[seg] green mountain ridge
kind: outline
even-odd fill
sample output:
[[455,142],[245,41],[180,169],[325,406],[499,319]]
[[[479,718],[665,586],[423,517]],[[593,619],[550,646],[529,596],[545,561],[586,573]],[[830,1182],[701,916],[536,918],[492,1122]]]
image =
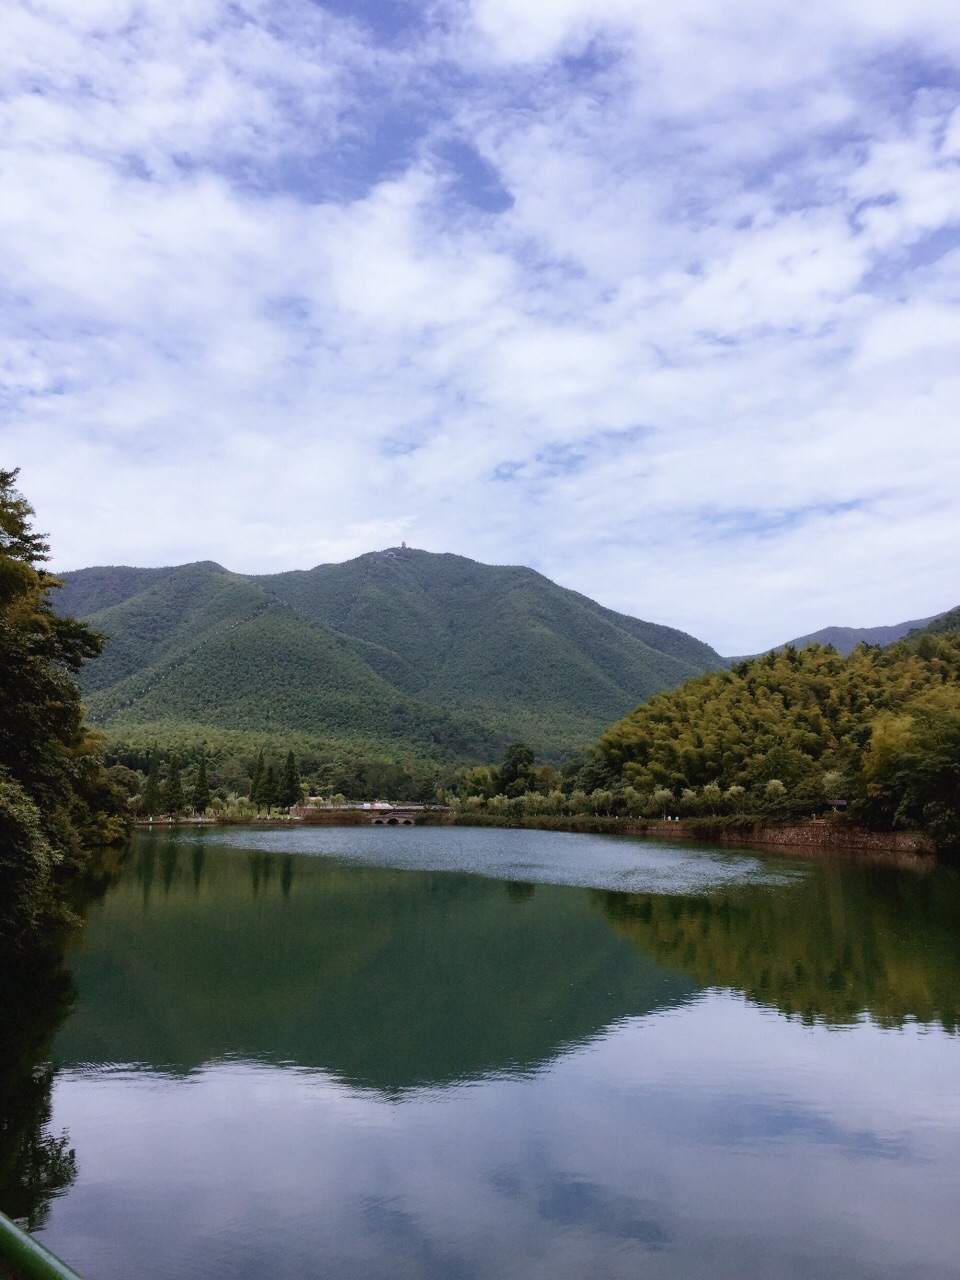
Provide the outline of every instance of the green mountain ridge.
[[363,555],[349,562],[271,575],[241,575],[210,562],[155,569],[103,565],[66,574],[56,602],[58,611],[82,617],[109,637],[102,658],[83,671],[81,681],[92,721],[115,738],[142,740],[181,729],[296,735],[343,750],[378,750],[448,758],[496,759],[507,741],[523,738],[541,755],[554,758],[579,747],[650,695],[724,663],[713,649],[683,632],[616,613],[526,567],[485,565],[462,557],[402,548]]
[[960,631],[960,605],[942,614],[915,629],[918,633],[923,632],[934,635],[945,634]]

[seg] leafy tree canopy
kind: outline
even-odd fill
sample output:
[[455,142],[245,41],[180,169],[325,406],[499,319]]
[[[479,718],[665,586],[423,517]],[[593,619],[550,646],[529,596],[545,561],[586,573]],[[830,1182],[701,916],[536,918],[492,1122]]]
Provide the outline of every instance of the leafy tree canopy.
[[4,853],[0,869],[2,913],[0,928],[13,933],[28,929],[48,890],[53,867],[64,862],[78,864],[90,846],[117,838],[123,830],[124,795],[106,776],[101,757],[101,739],[86,728],[80,694],[74,677],[84,660],[99,654],[103,638],[80,621],[54,613],[49,594],[59,583],[40,567],[48,555],[47,542],[30,527],[34,510],[15,486],[17,470],[0,470],[0,805]]
[[828,646],[813,645],[801,651],[790,648],[689,680],[675,690],[657,695],[611,728],[598,743],[594,754],[609,783],[649,791],[657,786],[675,792],[717,784],[721,789],[742,788],[763,796],[766,807],[787,806],[789,797],[801,797],[804,804],[843,799],[858,816],[879,826],[909,826],[929,829],[943,849],[960,850],[960,633],[922,633],[884,649],[861,644],[846,658]]

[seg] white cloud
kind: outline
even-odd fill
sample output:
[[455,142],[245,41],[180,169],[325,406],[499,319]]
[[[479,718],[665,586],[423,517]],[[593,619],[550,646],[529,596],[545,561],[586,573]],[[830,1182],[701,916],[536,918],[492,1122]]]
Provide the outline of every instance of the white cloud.
[[[549,6],[485,0],[383,46],[362,26],[307,5],[205,3],[12,6],[0,117],[0,266],[5,284],[1,355],[7,411],[0,441],[51,536],[59,565],[215,558],[235,568],[264,571],[354,554],[394,539],[538,568],[621,609],[684,626],[730,652],[751,650],[827,623],[882,623],[953,606],[959,466],[955,364],[960,287],[956,72],[960,38],[944,4],[814,5],[566,3]],[[435,143],[454,136],[475,144],[515,201],[495,216],[456,196]]]

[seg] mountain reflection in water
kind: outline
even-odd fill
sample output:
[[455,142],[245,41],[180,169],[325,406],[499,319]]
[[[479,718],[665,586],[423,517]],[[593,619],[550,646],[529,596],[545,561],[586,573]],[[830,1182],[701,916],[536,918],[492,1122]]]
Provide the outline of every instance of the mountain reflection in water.
[[960,1242],[953,1211],[960,1188],[960,1038],[955,1036],[960,965],[960,877],[941,867],[923,873],[870,864],[767,858],[535,832],[459,832],[446,847],[442,830],[381,836],[382,867],[369,832],[298,833],[286,851],[278,833],[138,836],[121,866],[108,865],[65,954],[25,968],[2,991],[19,999],[18,1040],[0,1058],[0,1207],[30,1223],[56,1251],[97,1280],[185,1280],[198,1274],[282,1277],[604,1277],[756,1276],[948,1280]]
[[535,1067],[620,1019],[675,1005],[705,987],[727,987],[790,1015],[844,1026],[867,1014],[883,1025],[937,1021],[950,1031],[956,1026],[960,959],[960,877],[942,868],[923,874],[881,866],[818,861],[783,879],[722,883],[709,894],[622,894],[448,872],[392,870],[322,858],[232,849],[161,837],[138,839],[126,870],[105,898],[95,904],[71,965],[84,997],[56,1043],[58,1067],[123,1061],[182,1073],[227,1056],[329,1069],[349,1082],[392,1091]]
[[183,1073],[228,1056],[332,1071],[347,1082],[390,1092],[481,1077],[489,1073],[531,1070],[618,1019],[678,1003],[695,991],[695,980],[653,962],[609,927],[583,890],[438,872],[397,871],[280,854],[235,851],[149,838],[138,842],[126,874],[94,911],[71,964],[83,997],[56,1043],[57,1066],[123,1062]]

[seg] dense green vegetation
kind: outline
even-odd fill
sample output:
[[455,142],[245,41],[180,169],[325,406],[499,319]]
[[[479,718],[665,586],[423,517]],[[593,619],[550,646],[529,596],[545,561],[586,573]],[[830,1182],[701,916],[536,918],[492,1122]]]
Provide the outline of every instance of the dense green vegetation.
[[329,759],[415,756],[424,761],[497,760],[510,740],[524,738],[541,756],[557,759],[591,740],[641,698],[722,662],[713,649],[678,631],[620,615],[525,568],[482,565],[463,558],[402,548],[301,572],[247,578],[207,562],[172,569],[92,568],[68,575],[61,607],[78,614],[109,637],[101,660],[81,673],[92,719],[116,742],[145,751],[155,742],[180,752],[207,746],[255,754],[262,739]]
[[954,632],[960,632],[960,605],[944,614],[934,619],[925,626],[916,628],[917,633],[923,632],[936,635]]
[[[281,777],[290,755],[309,795],[451,802],[461,810],[505,818],[587,815],[777,820],[820,815],[855,818],[876,826],[926,828],[944,851],[960,848],[958,610],[884,649],[862,643],[845,656],[830,645],[791,646],[726,668],[713,650],[684,634],[616,614],[524,568],[484,566],[463,558],[399,548],[301,572],[244,578],[209,562],[165,569],[97,568],[70,574],[62,602],[111,636],[102,659],[82,672],[92,718],[110,734],[114,774],[135,812],[211,811],[237,815],[288,804]],[[639,698],[642,705],[601,732]],[[576,751],[600,734],[595,749]]]
[[111,746],[109,777],[125,793],[127,810],[135,816],[205,814],[227,818],[246,818],[276,809],[287,810],[308,795],[342,802],[375,799],[432,803],[446,799],[447,788],[463,784],[464,769],[409,758],[359,757],[332,759],[313,748],[292,751],[280,739],[249,750],[248,744],[206,745],[171,751],[168,747],[145,749],[125,743]]
[[97,656],[102,639],[85,624],[54,612],[49,593],[58,584],[41,567],[49,554],[46,541],[32,530],[33,509],[15,487],[16,471],[0,471],[0,937],[28,938],[53,907],[55,878],[80,867],[91,847],[119,838],[125,827],[124,799],[104,770],[101,739],[87,729],[75,676],[84,660]]
[[691,815],[757,812],[784,818],[844,806],[851,815],[879,827],[899,826],[928,829],[942,850],[960,851],[960,634],[927,631],[883,649],[861,645],[845,658],[830,647],[791,648],[693,679],[646,702],[602,736],[594,752],[606,787],[655,810],[658,802]]
[[709,824],[796,820],[825,815],[835,821],[853,820],[880,829],[908,828],[927,832],[942,853],[960,854],[960,633],[945,629],[957,611],[887,648],[862,645],[845,657],[829,646],[791,647],[686,681],[681,687],[657,695],[605,732],[593,750],[567,762],[560,771],[533,763],[532,753],[508,755],[501,769],[462,770],[450,790],[460,812],[505,821],[583,818],[663,818],[679,816]]

